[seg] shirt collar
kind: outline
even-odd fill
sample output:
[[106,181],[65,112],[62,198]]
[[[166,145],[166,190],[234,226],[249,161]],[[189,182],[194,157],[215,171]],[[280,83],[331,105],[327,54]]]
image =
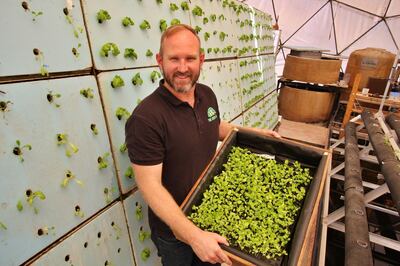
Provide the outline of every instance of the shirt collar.
[[[164,79],[161,79],[159,82],[159,87],[157,90],[157,92],[161,95],[170,103],[176,106],[182,105],[183,104],[187,104],[187,103],[182,101],[172,94],[164,85]],[[201,100],[201,96],[199,90],[197,82],[195,85],[195,102],[199,102]]]

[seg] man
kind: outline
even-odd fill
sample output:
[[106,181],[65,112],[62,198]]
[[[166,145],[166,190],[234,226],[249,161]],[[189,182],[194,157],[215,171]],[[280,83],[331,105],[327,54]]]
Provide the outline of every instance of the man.
[[[227,240],[218,234],[201,230],[188,220],[179,207],[196,180],[214,155],[218,139],[223,140],[234,126],[220,120],[216,97],[210,88],[197,82],[204,59],[204,55],[200,50],[200,40],[194,30],[189,26],[181,24],[168,28],[161,37],[160,50],[156,58],[165,80],[161,80],[159,88],[141,102],[133,112],[126,125],[126,141],[137,184],[144,198],[150,207],[149,214],[149,221],[152,232],[152,239],[157,247],[163,264],[167,266],[204,265],[219,263],[232,264],[218,244],[228,245]],[[250,129],[264,134],[279,137],[278,133],[268,130]]]

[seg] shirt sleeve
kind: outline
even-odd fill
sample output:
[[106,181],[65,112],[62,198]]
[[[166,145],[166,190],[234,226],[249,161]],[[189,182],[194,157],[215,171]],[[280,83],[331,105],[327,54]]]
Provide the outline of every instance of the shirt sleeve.
[[129,157],[131,162],[140,165],[154,165],[162,163],[164,158],[165,150],[163,142],[162,134],[159,129],[148,121],[142,116],[133,114],[128,120],[125,126],[125,135],[128,152]]

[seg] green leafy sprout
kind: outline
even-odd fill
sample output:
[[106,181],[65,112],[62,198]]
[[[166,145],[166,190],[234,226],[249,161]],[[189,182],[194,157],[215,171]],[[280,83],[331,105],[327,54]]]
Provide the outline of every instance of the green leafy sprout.
[[203,23],[204,25],[208,23],[209,21],[210,20],[206,17],[203,18]]
[[134,21],[129,17],[127,16],[122,19],[122,24],[124,27],[133,26],[134,26]]
[[189,10],[189,6],[187,1],[183,1],[182,3],[181,1],[181,9],[184,11],[188,11]]
[[160,72],[159,72],[155,70],[153,71],[152,71],[150,75],[150,80],[151,78],[152,83],[155,83],[160,77],[161,79],[161,75]]
[[118,120],[122,120],[123,118],[126,119],[130,116],[130,114],[126,109],[122,107],[118,107],[115,114]]
[[125,48],[124,56],[125,58],[129,58],[133,60],[135,60],[139,57],[138,56],[136,52],[135,49],[131,48]]
[[32,9],[31,13],[33,22],[34,21],[36,21],[37,17],[41,16],[42,14],[43,16],[43,12],[41,11],[33,11]]
[[215,22],[217,17],[216,14],[211,14],[210,17],[211,21],[214,22]]
[[70,181],[74,180],[78,185],[82,186],[84,185],[82,181],[76,178],[76,175],[74,174],[69,170],[67,170],[65,174],[64,179],[62,181],[61,185],[63,188],[67,187],[70,182]]
[[156,0],[157,4],[162,4],[164,2],[161,0]]
[[40,71],[39,71],[42,76],[49,76],[49,73],[47,69],[48,66],[44,63],[44,56],[43,52],[38,49],[39,48],[35,48],[34,47],[33,52],[35,56],[35,60],[39,62],[40,66]]
[[201,7],[200,7],[196,5],[193,9],[192,12],[193,15],[196,16],[202,16],[204,13]]
[[140,75],[140,73],[136,73],[132,78],[132,80],[131,80],[133,85],[138,86],[142,85],[143,83],[143,81]]
[[146,54],[147,57],[149,57],[153,56],[153,52],[149,49],[147,49]]
[[13,154],[19,157],[20,162],[24,162],[23,154],[23,150],[32,150],[32,146],[29,144],[21,145],[21,144],[20,140],[16,140],[16,145],[18,145],[13,148]]
[[189,217],[194,223],[204,230],[218,233],[227,238],[231,246],[238,247],[254,255],[261,256],[268,259],[275,259],[283,255],[288,255],[285,249],[290,239],[290,230],[301,207],[301,202],[306,194],[306,188],[312,179],[307,168],[302,168],[298,161],[291,164],[287,161],[278,164],[275,160],[269,160],[246,149],[238,147],[233,147],[227,161],[224,165],[224,169],[219,175],[215,176],[213,182],[204,193],[202,201],[199,206],[193,206],[192,212]]
[[98,23],[102,23],[107,20],[110,20],[111,18],[111,17],[107,10],[101,9],[97,12],[97,15],[96,16]]
[[99,131],[98,133],[98,129],[96,125],[97,124],[92,124],[91,123],[90,128],[94,135],[98,135]]
[[2,222],[0,220],[0,229],[7,230],[7,226]]
[[116,234],[116,240],[120,239],[120,238],[122,235],[122,229],[114,222],[112,222],[111,225],[114,230]]
[[167,29],[168,25],[166,20],[162,19],[161,19],[159,23],[159,27],[161,32],[163,32]]
[[[26,192],[26,202],[27,202],[29,207],[33,207],[35,215],[36,214],[38,214],[39,210],[36,206],[34,206],[35,199],[45,200],[46,198],[45,194],[41,191],[38,190],[38,191],[33,192],[32,190],[28,189]],[[17,204],[17,210],[21,212],[23,209],[23,204],[21,200],[19,200]]]
[[194,29],[197,34],[199,34],[202,29],[201,27],[197,26],[196,25],[195,29]]
[[126,170],[124,174],[125,177],[131,179],[135,178],[134,177],[134,172],[132,168],[132,166],[129,166]]
[[210,33],[209,32],[205,32],[204,35],[204,40],[207,41],[208,41],[210,37]]
[[145,30],[147,30],[151,28],[151,27],[150,23],[146,20],[142,20],[144,21],[140,24],[139,28],[140,26],[140,29]]
[[227,36],[229,35],[224,32],[220,32],[219,35],[220,42],[221,40],[223,42],[224,41],[226,36]]
[[114,190],[113,188],[109,188],[105,187],[103,191],[106,203],[108,204],[110,203],[112,199],[112,195]]
[[180,8],[174,3],[170,3],[170,10],[173,12],[178,10]]
[[85,89],[81,89],[80,91],[80,94],[84,97],[89,99],[93,99],[94,98],[93,89],[89,88]]
[[74,215],[81,218],[84,218],[84,213],[81,209],[80,206],[76,205],[78,206],[75,206],[75,210]]
[[144,230],[143,230],[142,226],[139,231],[138,237],[140,242],[144,242],[145,240],[150,238],[151,234],[151,233]]
[[97,159],[98,165],[98,169],[104,169],[108,167],[108,160],[107,158],[111,155],[109,154],[111,153],[108,152],[104,153],[101,157],[100,155]]
[[74,144],[68,141],[68,135],[64,133],[58,133],[56,136],[58,146],[64,145],[66,148],[65,153],[67,157],[71,157],[73,154],[78,152],[79,150],[79,148]]
[[124,143],[120,145],[119,150],[121,153],[125,153],[127,151],[127,147],[126,143]]
[[144,262],[145,261],[150,257],[151,253],[150,249],[148,248],[144,248],[141,253],[141,258]]
[[172,27],[173,26],[176,25],[181,24],[180,20],[176,18],[175,18],[173,19],[172,19],[170,23]]
[[55,94],[50,90],[46,96],[47,99],[50,104],[54,104],[55,107],[58,108],[60,107],[60,104],[56,103],[55,100],[56,98],[60,98],[61,96],[61,94],[57,93]]
[[104,57],[108,57],[109,53],[111,52],[113,56],[116,56],[120,54],[120,51],[117,45],[114,43],[108,42],[110,43],[105,43],[102,47],[100,51],[100,56]]
[[9,112],[10,110],[9,106],[14,103],[10,102],[12,101],[0,101],[0,111],[3,112],[3,119],[5,116],[5,112]]
[[119,88],[125,85],[124,81],[121,76],[117,75],[115,75],[112,80],[111,83],[111,87],[114,88]]
[[139,221],[143,219],[143,216],[142,205],[137,202],[136,201],[135,216],[138,221]]

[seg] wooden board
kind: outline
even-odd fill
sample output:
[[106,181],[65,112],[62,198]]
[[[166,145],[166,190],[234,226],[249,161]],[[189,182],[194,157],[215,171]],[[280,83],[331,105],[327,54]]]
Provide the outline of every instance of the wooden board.
[[282,119],[279,127],[278,132],[282,137],[302,142],[317,146],[323,147],[327,147],[329,139],[329,129],[324,127],[311,124],[309,124]]

